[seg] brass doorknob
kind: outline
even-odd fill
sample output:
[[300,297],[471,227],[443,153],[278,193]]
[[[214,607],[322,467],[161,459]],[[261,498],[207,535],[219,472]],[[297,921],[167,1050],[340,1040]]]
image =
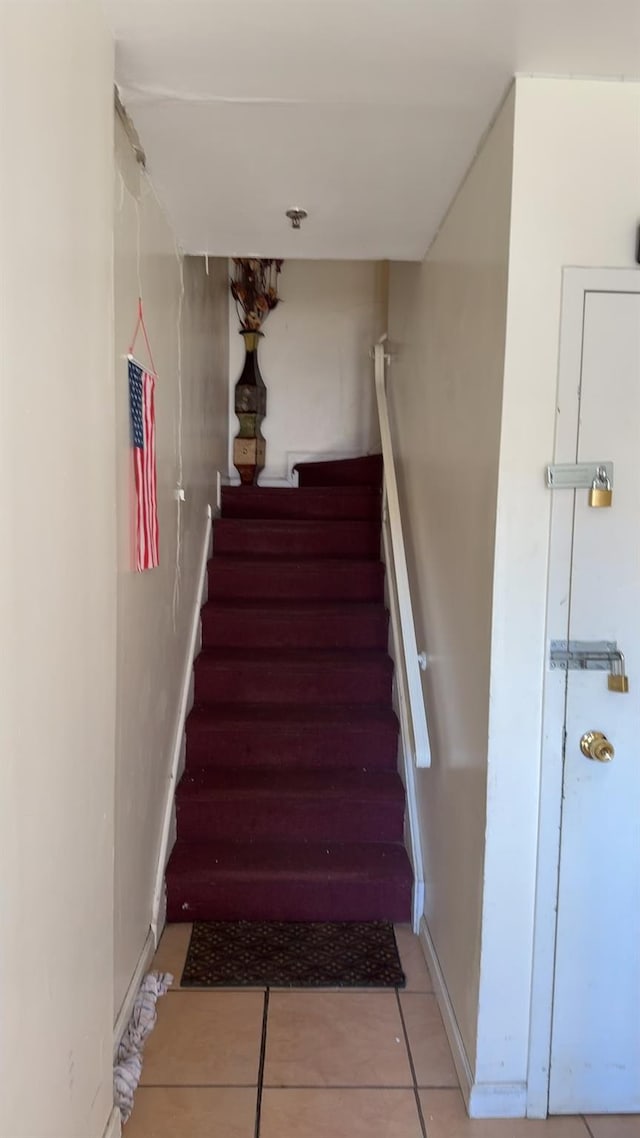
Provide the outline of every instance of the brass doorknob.
[[615,751],[613,746],[603,733],[598,731],[588,731],[582,737],[580,741],[581,752],[588,758],[600,762],[610,762],[614,757]]

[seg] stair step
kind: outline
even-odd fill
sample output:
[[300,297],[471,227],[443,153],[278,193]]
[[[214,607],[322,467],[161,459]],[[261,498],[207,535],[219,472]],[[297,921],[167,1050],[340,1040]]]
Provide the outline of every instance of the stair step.
[[294,558],[325,558],[380,559],[380,525],[377,521],[359,520],[316,521],[281,519],[238,519],[218,518],[213,529],[213,556],[270,556]]
[[172,922],[200,920],[388,920],[404,922],[410,920],[412,873],[406,851],[401,843],[271,843],[183,842],[178,840],[167,867],[168,920]]
[[234,646],[324,648],[386,648],[388,640],[388,615],[382,604],[353,604],[343,603],[263,601],[259,603],[231,601],[212,601],[204,606],[201,614],[203,647],[230,647]]
[[380,520],[381,508],[381,492],[376,486],[287,488],[230,486],[222,488],[221,508],[222,518],[280,518],[318,520],[343,519],[361,519]]
[[352,766],[392,770],[397,768],[398,721],[390,707],[371,704],[343,705],[336,706],[247,704],[235,704],[194,707],[187,720],[187,769],[220,764],[251,768],[266,763],[291,770],[300,767]]
[[300,487],[318,487],[356,485],[382,486],[383,462],[381,453],[352,459],[335,460],[316,462],[299,463],[294,468],[298,473]]
[[313,704],[378,703],[390,700],[393,669],[392,661],[385,652],[373,650],[334,651],[310,649],[300,650],[287,649],[267,650],[248,647],[239,649],[208,649],[201,652],[195,663],[195,699],[197,703],[262,702]]
[[380,562],[364,560],[301,560],[213,557],[208,566],[208,595],[210,599],[251,599],[332,600],[364,602],[382,601],[384,594],[384,567]]
[[281,767],[265,767],[254,769],[210,767],[185,773],[176,795],[178,840],[255,841],[279,840],[285,820],[288,841],[349,842],[401,842],[403,837],[404,790],[397,772],[338,768],[286,770]]

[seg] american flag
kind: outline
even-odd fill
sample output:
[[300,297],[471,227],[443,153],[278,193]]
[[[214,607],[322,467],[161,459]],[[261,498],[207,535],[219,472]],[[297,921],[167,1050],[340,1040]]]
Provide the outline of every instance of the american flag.
[[154,392],[156,377],[130,358],[128,365],[131,425],[137,504],[136,529],[136,567],[139,572],[159,565],[158,535]]

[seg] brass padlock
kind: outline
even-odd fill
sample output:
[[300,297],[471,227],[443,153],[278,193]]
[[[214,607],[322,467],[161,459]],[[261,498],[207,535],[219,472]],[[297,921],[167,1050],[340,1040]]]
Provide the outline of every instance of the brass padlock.
[[620,693],[629,693],[629,679],[625,672],[624,655],[620,652],[617,659],[613,663],[613,670],[608,677],[608,690]]
[[599,508],[610,507],[612,504],[612,493],[611,484],[605,467],[598,467],[589,494],[589,506]]

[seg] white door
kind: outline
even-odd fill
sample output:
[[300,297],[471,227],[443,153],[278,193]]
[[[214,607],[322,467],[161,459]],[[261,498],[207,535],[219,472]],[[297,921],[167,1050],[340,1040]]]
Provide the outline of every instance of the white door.
[[[573,494],[570,588],[568,594],[568,638],[575,641],[615,641],[625,655],[630,693],[609,692],[606,672],[569,670],[566,675],[565,737],[549,1092],[549,1113],[619,1113],[640,1111],[640,273],[626,273],[621,291],[583,290],[581,351],[576,357],[579,374],[576,462],[611,460],[614,464],[613,507],[600,509],[589,507],[587,489]],[[582,755],[580,738],[590,730],[603,731],[616,751],[612,762],[599,762]]]

